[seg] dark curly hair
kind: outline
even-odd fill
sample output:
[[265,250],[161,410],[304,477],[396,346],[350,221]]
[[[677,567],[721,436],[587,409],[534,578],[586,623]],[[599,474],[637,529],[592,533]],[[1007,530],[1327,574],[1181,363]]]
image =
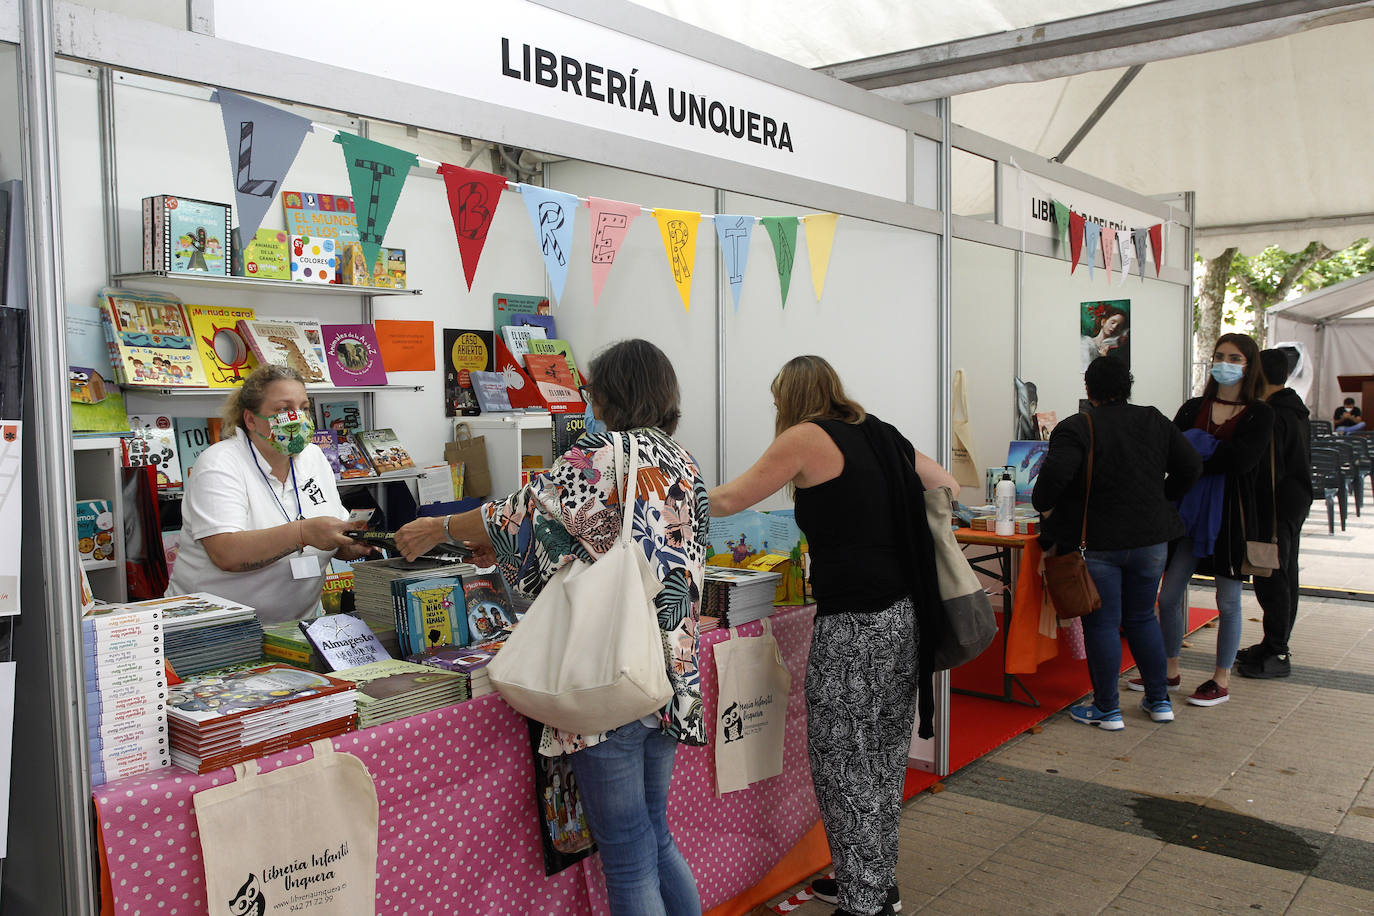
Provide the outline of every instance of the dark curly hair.
[[629,339],[610,344],[594,358],[589,368],[590,379],[586,387],[590,390],[596,415],[613,431],[656,427],[671,436],[675,431],[681,416],[679,384],[672,364],[660,348],[644,339]]
[[1133,377],[1127,365],[1115,356],[1108,355],[1098,357],[1091,362],[1084,374],[1084,381],[1089,398],[1099,403],[1123,403],[1129,400],[1133,384]]

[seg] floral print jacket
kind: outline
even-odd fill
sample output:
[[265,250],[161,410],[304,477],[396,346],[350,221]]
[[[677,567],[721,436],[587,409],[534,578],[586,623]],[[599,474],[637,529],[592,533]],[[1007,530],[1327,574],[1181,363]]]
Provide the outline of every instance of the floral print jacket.
[[[658,429],[639,429],[616,435],[621,444],[619,466],[622,477],[629,462],[629,435],[637,442],[638,464],[631,537],[643,548],[664,587],[655,600],[664,647],[665,665],[675,696],[657,715],[661,731],[686,745],[706,744],[698,668],[698,622],[709,514],[706,490],[694,459],[676,441]],[[619,537],[623,517],[615,477],[610,433],[586,434],[545,473],[505,499],[483,504],[483,518],[495,549],[499,569],[514,588],[535,597],[558,569],[575,558],[594,563]],[[551,756],[572,752],[600,743],[605,734],[582,735],[545,727],[539,752]]]

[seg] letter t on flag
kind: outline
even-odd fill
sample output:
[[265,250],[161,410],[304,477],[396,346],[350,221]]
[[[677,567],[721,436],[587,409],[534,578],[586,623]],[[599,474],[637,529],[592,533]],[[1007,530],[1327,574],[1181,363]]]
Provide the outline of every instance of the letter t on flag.
[[593,197],[589,197],[591,220],[591,249],[590,256],[593,282],[594,306],[597,304],[619,249],[634,220],[641,212],[640,205]]
[[220,105],[235,187],[235,208],[239,221],[240,243],[246,245],[252,241],[286,174],[290,169],[306,134],[313,129],[308,119],[226,90],[218,90],[213,97]]
[[483,250],[494,215],[507,182],[503,176],[444,163],[440,165],[438,172],[444,179],[465,277],[469,291]]
[[334,141],[342,146],[354,201],[361,246],[370,270],[375,270],[377,258],[387,228],[410,170],[419,162],[415,154],[343,131],[335,134]]
[[720,249],[733,296],[734,308],[738,310],[744,275],[748,259],[750,243],[755,221],[754,216],[740,215],[717,214],[714,220]]

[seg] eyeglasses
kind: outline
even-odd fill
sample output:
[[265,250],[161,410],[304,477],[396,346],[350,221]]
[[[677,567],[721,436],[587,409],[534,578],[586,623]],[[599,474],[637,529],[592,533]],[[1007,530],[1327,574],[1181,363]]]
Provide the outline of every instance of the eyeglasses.
[[1230,354],[1214,353],[1212,360],[1213,363],[1230,363],[1244,366],[1246,363],[1246,358],[1241,354]]

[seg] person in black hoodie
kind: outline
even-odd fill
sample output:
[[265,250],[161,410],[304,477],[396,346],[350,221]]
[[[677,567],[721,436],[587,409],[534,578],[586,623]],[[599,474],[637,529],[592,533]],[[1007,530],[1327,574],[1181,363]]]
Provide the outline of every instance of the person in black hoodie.
[[[1246,574],[1247,542],[1272,540],[1270,446],[1275,414],[1262,398],[1263,378],[1258,347],[1248,335],[1229,333],[1218,338],[1212,357],[1211,376],[1201,397],[1189,399],[1180,408],[1173,420],[1203,456],[1202,477],[1179,505],[1188,534],[1172,545],[1159,596],[1159,617],[1168,655],[1168,677],[1171,690],[1181,685],[1179,657],[1188,614],[1187,587],[1195,570],[1214,576],[1219,623],[1214,674],[1186,698],[1194,706],[1212,706],[1229,701],[1229,681],[1241,634],[1241,587]],[[1128,682],[1133,690],[1145,688],[1137,679]],[[1256,497],[1262,485],[1264,500]]]
[[[1040,539],[1042,547],[1059,555],[1078,549],[1086,512],[1086,564],[1102,599],[1101,608],[1081,618],[1094,700],[1069,710],[1074,720],[1110,731],[1125,727],[1119,704],[1118,680],[1121,668],[1121,630],[1125,633],[1146,690],[1141,707],[1156,722],[1173,720],[1166,684],[1166,654],[1154,607],[1169,542],[1185,532],[1173,503],[1195,483],[1201,472],[1201,459],[1179,430],[1155,408],[1128,404],[1133,380],[1127,365],[1112,355],[1092,360],[1083,378],[1092,412],[1067,418],[1053,429],[1046,458],[1031,496],[1034,507],[1045,514]],[[1092,475],[1085,505],[1090,446]]]
[[1255,577],[1254,593],[1263,611],[1263,640],[1237,653],[1236,671],[1243,676],[1255,678],[1289,677],[1291,666],[1288,642],[1296,616],[1298,603],[1298,561],[1300,533],[1314,496],[1311,480],[1310,411],[1294,390],[1285,386],[1290,372],[1287,353],[1277,349],[1268,349],[1261,352],[1261,363],[1266,383],[1265,400],[1274,409],[1275,503],[1272,514],[1277,516],[1277,540],[1280,565],[1269,577]]

